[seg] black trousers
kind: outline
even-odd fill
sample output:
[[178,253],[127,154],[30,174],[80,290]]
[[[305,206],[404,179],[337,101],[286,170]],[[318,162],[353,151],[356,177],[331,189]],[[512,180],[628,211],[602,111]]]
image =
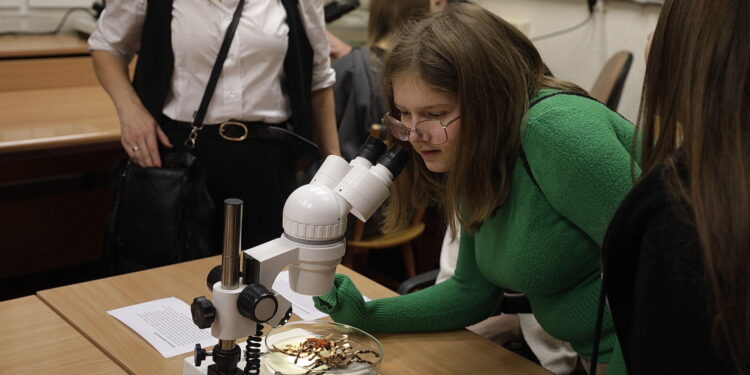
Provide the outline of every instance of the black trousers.
[[[243,250],[279,237],[282,233],[282,209],[287,198],[296,187],[294,163],[291,146],[284,142],[252,139],[236,142],[223,139],[218,132],[218,126],[206,125],[198,134],[196,145],[193,151],[202,168],[206,170],[208,187],[216,208],[213,232],[216,254],[222,253],[224,200],[228,198],[237,198],[243,201],[242,245]],[[190,125],[163,118],[160,125],[174,146],[172,150],[181,151],[187,149],[184,142],[190,131]],[[169,149],[161,148],[161,152],[169,152]]]

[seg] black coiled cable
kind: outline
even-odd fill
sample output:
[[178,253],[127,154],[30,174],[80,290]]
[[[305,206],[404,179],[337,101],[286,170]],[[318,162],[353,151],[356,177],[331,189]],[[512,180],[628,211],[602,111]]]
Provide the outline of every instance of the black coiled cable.
[[246,364],[243,372],[247,375],[258,375],[260,372],[261,363],[260,356],[260,349],[263,332],[263,327],[261,323],[256,323],[256,332],[254,336],[248,336],[246,344],[245,357]]

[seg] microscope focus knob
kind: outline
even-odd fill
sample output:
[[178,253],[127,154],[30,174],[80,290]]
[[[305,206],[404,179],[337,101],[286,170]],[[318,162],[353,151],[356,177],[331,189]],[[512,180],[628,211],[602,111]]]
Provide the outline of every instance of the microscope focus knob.
[[260,284],[251,284],[244,288],[238,297],[237,306],[239,313],[243,316],[259,323],[263,323],[269,321],[276,314],[278,307],[278,302],[273,292],[272,292],[264,286]]
[[213,268],[209,272],[207,276],[207,284],[209,291],[213,291],[213,287],[215,283],[221,281],[222,266],[218,265]]
[[194,323],[201,329],[210,328],[216,317],[216,311],[212,302],[205,297],[201,296],[200,297],[196,297],[191,305],[191,314]]
[[201,364],[207,357],[212,355],[212,353],[206,351],[205,349],[201,348],[201,344],[197,344],[195,345],[194,356],[194,363],[196,367],[200,367]]

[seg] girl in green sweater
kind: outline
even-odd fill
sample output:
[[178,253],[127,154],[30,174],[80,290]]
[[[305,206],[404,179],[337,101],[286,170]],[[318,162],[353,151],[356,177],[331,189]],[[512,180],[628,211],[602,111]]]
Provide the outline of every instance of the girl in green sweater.
[[[400,142],[413,154],[410,163],[395,182],[387,208],[386,229],[396,229],[409,224],[416,206],[438,203],[449,217],[459,216],[463,230],[455,275],[447,281],[412,294],[367,302],[348,278],[338,274],[332,292],[316,299],[316,306],[335,320],[373,332],[409,332],[459,329],[495,314],[505,288],[525,293],[540,324],[552,336],[570,343],[586,363],[591,354],[600,282],[600,256],[598,250],[611,217],[632,184],[630,152],[633,125],[602,104],[586,97],[582,88],[552,78],[531,42],[511,25],[476,4],[455,4],[406,30],[385,61],[382,83],[389,112],[383,120],[390,130],[392,142]],[[608,375],[625,374],[608,310],[601,345],[601,362],[609,362]]]

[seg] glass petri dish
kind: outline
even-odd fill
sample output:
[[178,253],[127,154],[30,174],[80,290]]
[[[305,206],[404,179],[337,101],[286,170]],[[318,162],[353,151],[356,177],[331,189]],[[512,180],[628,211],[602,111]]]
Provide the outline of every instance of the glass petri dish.
[[[265,372],[276,375],[321,374],[374,375],[378,374],[377,369],[383,357],[384,353],[381,343],[373,336],[357,328],[336,322],[316,321],[296,321],[272,329],[266,336],[264,342],[268,353],[263,355]],[[314,339],[316,343],[321,343],[321,339],[325,339],[335,343],[340,350],[347,349],[346,353],[359,353],[358,357],[371,363],[353,360],[344,368],[332,368],[328,366],[315,366],[323,361],[318,359],[330,357],[331,351],[323,350],[317,355],[302,355],[298,358],[292,353],[309,339]],[[286,354],[273,349],[287,350]]]

